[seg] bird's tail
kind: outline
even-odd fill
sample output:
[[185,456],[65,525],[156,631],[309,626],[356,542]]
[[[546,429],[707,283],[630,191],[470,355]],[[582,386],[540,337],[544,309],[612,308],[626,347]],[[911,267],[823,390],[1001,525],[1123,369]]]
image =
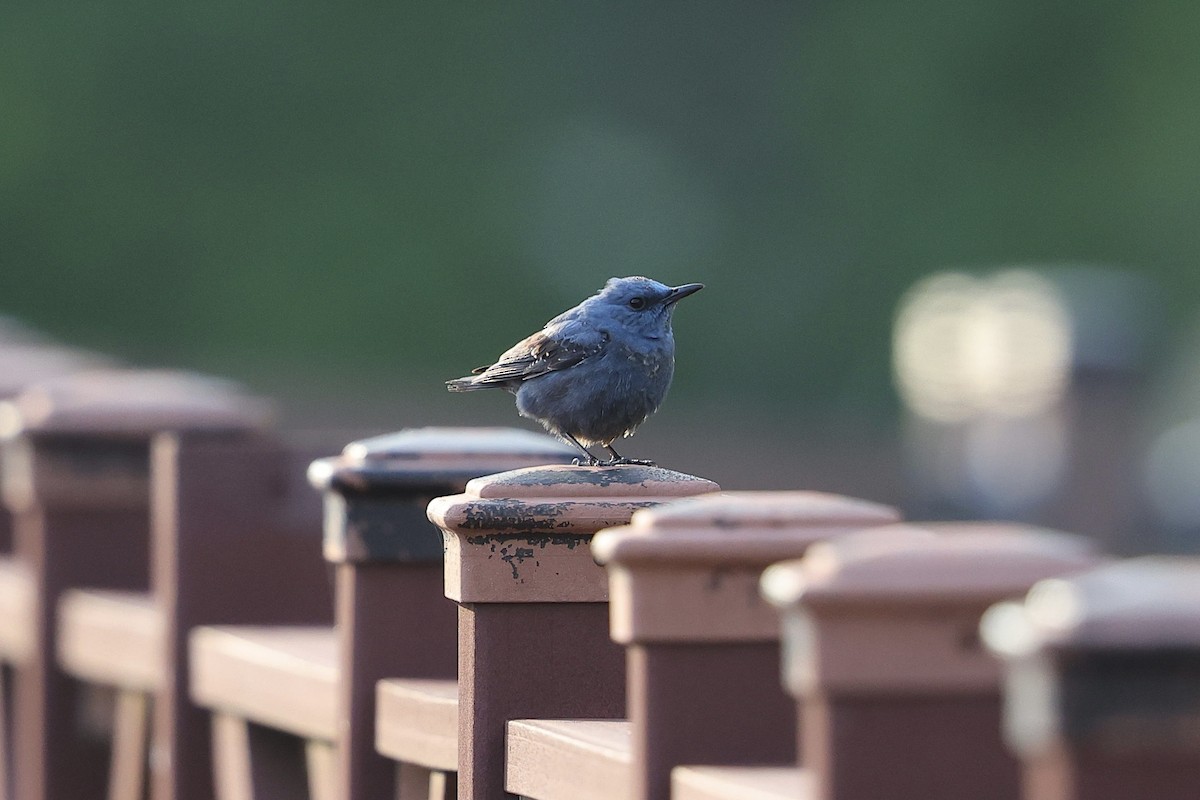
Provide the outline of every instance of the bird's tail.
[[471,377],[462,378],[446,381],[446,386],[449,392],[464,392],[481,390],[492,387],[485,384],[481,385],[476,382],[476,378]]

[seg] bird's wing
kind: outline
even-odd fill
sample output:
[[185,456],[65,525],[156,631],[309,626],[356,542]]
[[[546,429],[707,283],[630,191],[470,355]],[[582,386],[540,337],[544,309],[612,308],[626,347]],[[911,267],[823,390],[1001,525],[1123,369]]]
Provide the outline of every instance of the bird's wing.
[[502,384],[514,381],[523,381],[575,366],[584,360],[602,352],[609,339],[606,333],[570,321],[560,324],[553,324],[519,342],[499,357],[495,364],[480,369],[472,382],[477,386]]

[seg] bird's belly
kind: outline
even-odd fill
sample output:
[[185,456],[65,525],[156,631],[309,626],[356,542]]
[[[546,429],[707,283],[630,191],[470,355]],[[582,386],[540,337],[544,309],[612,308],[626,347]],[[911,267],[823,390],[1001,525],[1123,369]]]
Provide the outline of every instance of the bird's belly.
[[525,382],[517,392],[517,408],[522,415],[538,420],[552,432],[570,434],[588,444],[607,443],[631,432],[659,407],[669,387],[673,365],[669,362],[656,368],[624,360],[614,364],[598,360],[594,366],[586,364],[558,373],[553,373]]

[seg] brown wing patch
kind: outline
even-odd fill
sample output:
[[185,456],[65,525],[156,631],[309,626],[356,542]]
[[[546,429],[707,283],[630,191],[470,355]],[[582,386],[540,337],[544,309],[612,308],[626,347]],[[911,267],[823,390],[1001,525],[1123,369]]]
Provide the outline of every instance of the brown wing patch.
[[569,339],[555,339],[548,336],[545,331],[539,331],[519,343],[504,353],[496,363],[478,372],[477,384],[497,384],[526,380],[574,366],[588,357],[600,352],[609,339],[606,334],[595,344],[585,344]]

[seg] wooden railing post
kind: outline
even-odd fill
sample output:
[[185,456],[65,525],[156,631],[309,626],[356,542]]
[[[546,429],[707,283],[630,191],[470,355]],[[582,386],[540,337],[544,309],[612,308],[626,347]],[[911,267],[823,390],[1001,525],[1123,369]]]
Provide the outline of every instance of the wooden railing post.
[[777,611],[760,598],[757,588],[762,571],[776,561],[801,557],[812,543],[899,520],[895,509],[862,500],[813,492],[741,492],[702,497],[636,513],[630,526],[600,531],[593,543],[593,553],[609,570],[612,638],[626,647],[628,715],[632,732],[632,782],[623,795],[638,800],[670,797],[671,768],[681,764],[794,764],[796,751],[796,706],[788,700],[779,683],[779,623]]
[[434,497],[461,490],[469,480],[483,474],[525,466],[570,462],[573,450],[548,436],[512,429],[429,428],[411,430],[352,443],[339,458],[316,461],[310,470],[310,479],[325,495],[325,556],[335,567],[337,632],[339,647],[338,729],[342,736],[336,743],[335,796],[347,800],[394,796],[395,764],[375,752],[375,686],[380,679],[395,676],[454,679],[458,665],[456,608],[443,594],[443,543],[440,533],[426,518],[425,508]]
[[159,434],[152,443],[152,528],[151,598],[163,621],[163,682],[153,694],[150,775],[152,800],[203,800],[213,795],[209,721],[207,715],[190,701],[188,685],[188,632],[199,624],[327,624],[332,616],[332,593],[325,564],[320,556],[321,506],[305,481],[307,467],[315,456],[331,451],[318,445],[288,444],[273,436],[216,437],[192,432]]
[[[16,398],[27,387],[101,365],[102,360],[99,356],[61,346],[45,343],[34,333],[5,319],[0,347],[0,402]],[[13,548],[13,515],[8,507],[0,507],[0,567],[10,579],[0,578],[0,600],[11,599],[16,605],[3,604],[3,616],[22,619],[30,616],[25,601],[31,593],[25,576],[10,558]],[[0,799],[11,800],[13,791],[11,708],[12,679],[10,663],[0,664]],[[29,649],[18,634],[18,642],[0,642],[0,652],[10,654]],[[5,429],[18,421],[0,419],[0,440],[8,433]],[[0,453],[0,488],[4,485],[3,474],[7,460]],[[5,632],[7,627],[0,624],[0,632]],[[10,584],[8,592],[3,589],[6,583]]]
[[212,713],[217,796],[223,798],[291,798],[302,785],[313,800],[335,797],[350,800],[393,795],[394,764],[375,754],[375,683],[384,677],[435,676],[453,683],[457,622],[454,606],[442,593],[442,539],[423,511],[431,496],[463,489],[469,478],[500,469],[572,458],[571,450],[549,437],[511,429],[412,429],[347,445],[340,457],[316,460],[309,468],[309,481],[321,489],[325,505],[324,555],[334,568],[336,626],[200,626],[192,631],[190,642],[192,698]]
[[1089,572],[1036,584],[1022,603],[1007,603],[991,608],[983,620],[982,633],[989,648],[1007,661],[1005,716],[1006,739],[1023,761],[1025,800],[1125,800],[1132,798],[1187,800],[1200,796],[1200,558],[1149,557],[1111,564]]
[[[100,357],[63,347],[53,346],[20,340],[0,342],[0,401],[12,400],[27,388],[42,382],[63,377],[99,364]],[[0,553],[7,554],[12,551],[12,524],[10,512],[5,508],[0,510]],[[6,419],[0,418],[0,436],[5,435],[6,426],[20,423],[14,418]],[[0,458],[0,485],[4,485],[2,475],[6,459]]]
[[772,566],[761,580],[767,597],[784,609],[785,679],[802,707],[801,760],[815,784],[814,800],[962,800],[1011,800],[1019,794],[1018,767],[1000,742],[1000,668],[978,643],[978,618],[993,602],[1021,595],[1038,580],[1084,569],[1097,563],[1090,543],[1079,537],[1013,525],[945,524],[887,527],[815,545],[802,560]]
[[521,718],[617,718],[624,715],[624,653],[608,636],[607,575],[592,557],[588,544],[597,530],[627,523],[634,511],[682,497],[718,490],[710,481],[658,468],[632,465],[606,468],[551,467],[520,470],[471,481],[465,494],[433,500],[428,517],[443,530],[446,547],[445,594],[459,604],[458,675],[459,799],[490,800],[505,796],[505,722]]
[[222,382],[181,373],[117,371],[83,372],[33,386],[0,406],[4,439],[3,497],[14,518],[15,556],[30,578],[32,618],[29,652],[14,658],[14,767],[16,800],[50,800],[91,797],[103,794],[107,759],[105,742],[81,730],[78,687],[55,665],[55,609],[60,592],[73,585],[144,590],[148,585],[149,441],[160,430],[209,430],[242,431],[264,425],[267,407]]

